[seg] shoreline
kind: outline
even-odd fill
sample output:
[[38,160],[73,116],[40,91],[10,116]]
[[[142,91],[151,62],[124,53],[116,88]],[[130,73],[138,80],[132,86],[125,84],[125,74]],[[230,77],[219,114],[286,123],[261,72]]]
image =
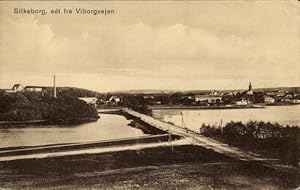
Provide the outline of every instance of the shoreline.
[[69,125],[80,124],[89,122],[93,122],[97,121],[100,117],[96,118],[80,118],[64,120],[50,121],[52,120],[34,120],[16,121],[0,121],[0,128],[8,128],[13,126],[14,127],[20,127],[29,125],[33,125],[32,128],[35,125],[39,125],[40,124],[45,126],[52,125]]
[[239,106],[190,106],[176,105],[174,106],[148,106],[150,110],[170,109],[200,109],[204,110],[217,109],[264,109],[265,107],[265,105],[257,105]]
[[123,116],[128,120],[130,121],[131,120],[130,124],[128,126],[139,129],[143,131],[143,133],[148,134],[154,135],[161,134],[166,134],[168,133],[164,131],[150,125],[144,122],[140,119],[136,117],[130,115],[122,111],[121,111],[117,113]]
[[[111,139],[94,141],[80,142],[67,143],[55,144],[49,144],[34,146],[17,146],[0,148],[0,162],[5,161],[18,160],[42,159],[37,157],[42,155],[40,154],[50,155],[54,153],[55,154],[49,157],[55,157],[59,154],[65,152],[65,155],[59,155],[62,156],[68,156],[73,155],[71,156],[80,155],[78,152],[81,151],[83,152],[80,154],[104,154],[110,151],[115,148],[116,148],[115,152],[118,152],[126,150],[126,147],[131,147],[132,150],[134,150],[134,146],[138,144],[142,146],[144,144],[149,144],[164,143],[172,141],[182,140],[182,138],[178,136],[174,135],[164,134],[160,134],[158,135],[140,136],[129,138]],[[93,149],[106,149],[106,151],[98,153],[94,152],[88,152],[88,150],[93,151]],[[158,146],[166,146],[165,144],[157,145]],[[3,157],[10,157],[12,158],[7,158],[3,160]],[[72,154],[68,154],[69,151],[74,153]],[[179,146],[175,144],[174,146]],[[78,154],[73,154],[76,152]]]

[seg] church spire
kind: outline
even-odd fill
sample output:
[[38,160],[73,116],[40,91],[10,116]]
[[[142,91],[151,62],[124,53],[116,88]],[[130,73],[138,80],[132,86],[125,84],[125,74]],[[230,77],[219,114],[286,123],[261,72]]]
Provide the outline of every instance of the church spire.
[[248,91],[252,91],[252,85],[250,80],[249,87]]

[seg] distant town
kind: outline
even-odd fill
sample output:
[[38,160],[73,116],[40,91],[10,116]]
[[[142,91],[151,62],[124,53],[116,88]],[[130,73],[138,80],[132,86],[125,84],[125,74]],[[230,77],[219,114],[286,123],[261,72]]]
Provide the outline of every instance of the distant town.
[[[117,106],[126,107],[134,102],[152,107],[184,106],[209,107],[257,107],[265,105],[287,105],[300,104],[300,87],[255,89],[253,88],[253,84],[250,82],[248,86],[248,90],[227,90],[223,91],[219,90],[205,91],[196,91],[160,92],[144,92],[128,93],[124,92],[108,93],[100,93],[78,88],[64,87],[57,87],[58,93],[73,93],[72,95],[87,103],[96,107],[113,107]],[[7,93],[31,92],[43,95],[52,94],[54,87],[46,86],[24,86],[21,84],[14,84],[11,89],[1,89]],[[133,102],[132,97],[136,99]]]

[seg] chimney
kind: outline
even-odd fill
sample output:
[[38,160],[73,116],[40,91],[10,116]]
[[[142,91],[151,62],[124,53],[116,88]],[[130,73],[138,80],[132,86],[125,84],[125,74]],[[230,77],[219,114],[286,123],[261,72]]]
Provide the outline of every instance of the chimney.
[[58,97],[56,95],[56,85],[55,74],[54,77],[53,83],[54,91],[54,98]]

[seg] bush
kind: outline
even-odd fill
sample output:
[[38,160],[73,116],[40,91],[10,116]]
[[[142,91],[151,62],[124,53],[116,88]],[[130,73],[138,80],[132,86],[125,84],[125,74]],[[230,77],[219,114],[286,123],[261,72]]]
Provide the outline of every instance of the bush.
[[213,126],[205,125],[203,124],[200,129],[201,134],[215,139],[220,140],[231,145],[258,152],[262,153],[266,153],[272,156],[280,158],[283,163],[287,164],[298,165],[298,160],[300,152],[300,128],[297,126],[282,126],[277,123],[273,124],[269,122],[258,121],[251,121],[245,124],[241,122],[235,122],[231,122],[226,124],[222,130]]
[[144,114],[149,115],[151,114],[151,110],[148,107],[146,102],[143,97],[143,96],[138,95],[136,96],[128,96],[124,97],[124,105],[129,108],[136,111]]

